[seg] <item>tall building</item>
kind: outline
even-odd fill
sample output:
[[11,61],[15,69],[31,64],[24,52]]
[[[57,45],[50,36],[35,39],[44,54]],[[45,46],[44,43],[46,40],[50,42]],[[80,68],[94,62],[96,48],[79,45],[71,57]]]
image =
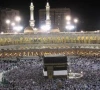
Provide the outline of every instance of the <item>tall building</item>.
[[[66,16],[71,14],[71,12],[69,8],[53,8],[51,9],[50,10],[50,16],[51,24],[52,28],[59,28],[61,32],[62,30],[62,33],[65,29],[66,21],[66,18],[65,20]],[[47,16],[46,13],[47,13],[46,9],[40,9],[39,12],[39,26],[40,26],[44,24],[45,24],[46,16]]]
[[31,33],[29,34],[34,33],[35,20],[34,19],[34,6],[32,1],[31,0],[30,9],[30,15],[29,26],[28,26],[24,29],[24,33]]
[[33,2],[31,2],[30,7],[30,25],[33,29],[35,25],[34,14],[34,7]]
[[[5,33],[9,32],[13,32],[11,30],[11,24],[7,25],[6,20],[8,19],[12,22],[14,22],[16,16],[19,16],[19,11],[17,10],[12,9],[8,8],[0,8],[0,32],[5,32]],[[9,30],[8,28],[9,26]]]
[[46,7],[46,25],[47,25],[51,26],[50,13],[50,7],[49,2],[47,2]]

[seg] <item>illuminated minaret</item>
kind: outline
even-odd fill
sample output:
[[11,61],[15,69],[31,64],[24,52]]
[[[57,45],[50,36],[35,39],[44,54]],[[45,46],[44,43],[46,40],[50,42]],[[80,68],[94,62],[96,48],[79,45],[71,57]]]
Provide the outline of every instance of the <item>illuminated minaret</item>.
[[50,6],[48,1],[47,0],[46,9],[46,25],[50,25],[51,26],[50,13]]
[[30,19],[29,23],[30,21],[30,26],[33,27],[35,26],[34,13],[34,6],[32,1],[31,0],[30,9]]

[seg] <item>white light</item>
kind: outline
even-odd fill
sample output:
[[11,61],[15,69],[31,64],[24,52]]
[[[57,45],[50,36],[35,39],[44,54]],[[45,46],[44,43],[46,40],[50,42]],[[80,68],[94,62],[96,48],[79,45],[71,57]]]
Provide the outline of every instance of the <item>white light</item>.
[[84,31],[81,31],[82,34]]
[[74,19],[74,23],[78,23],[78,19]]
[[83,71],[81,71],[81,74],[83,74]]
[[17,26],[13,27],[13,30],[18,31],[18,32],[22,30],[24,28],[21,26]]
[[50,30],[51,29],[50,25],[42,25],[41,28],[43,32],[46,32]]
[[4,32],[1,32],[1,34],[4,34]]
[[18,23],[21,19],[19,16],[16,16],[15,19]]
[[75,27],[72,25],[67,25],[66,28],[68,30],[73,30]]
[[67,25],[71,24],[68,20],[67,22]]
[[71,70],[68,71],[71,72]]
[[66,20],[70,21],[71,20],[71,16],[67,15],[69,16],[66,16]]
[[35,28],[34,27],[34,31],[37,31],[39,29]]
[[11,26],[15,26],[15,25],[14,21],[12,24],[11,22]]
[[19,34],[16,32],[14,32],[14,34]]
[[10,24],[10,20],[9,19],[5,21],[7,22],[5,23]]
[[94,32],[100,32],[98,29],[97,31]]

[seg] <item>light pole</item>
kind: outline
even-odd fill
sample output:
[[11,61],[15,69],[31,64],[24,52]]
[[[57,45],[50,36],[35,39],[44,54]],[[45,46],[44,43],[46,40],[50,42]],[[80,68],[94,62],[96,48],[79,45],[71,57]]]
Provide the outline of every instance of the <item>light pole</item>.
[[69,15],[66,16],[66,22],[67,20],[66,25],[67,23],[66,27],[67,31],[69,30],[68,25],[72,24],[71,23],[71,16]]
[[11,32],[13,33],[13,29],[15,25],[15,22],[12,22],[11,24],[12,28],[11,26],[12,30]]
[[69,21],[71,20],[71,16],[69,14],[67,17],[66,15],[66,20]]
[[74,23],[78,23],[78,19],[76,17],[74,20]]
[[9,27],[10,23],[10,20],[8,19],[6,20],[7,28],[7,32],[9,32],[9,28],[11,27]]
[[68,20],[66,24],[69,25],[72,23],[69,21]]
[[21,20],[21,17],[20,16],[16,16],[14,19],[16,20],[13,20],[17,22],[12,22],[10,19],[8,19],[6,20],[7,28],[7,33],[12,31],[9,31],[9,29],[11,29],[15,28],[15,23],[16,23],[17,30],[19,30],[20,31],[23,27],[19,25]]
[[13,30],[17,32],[17,33],[21,31],[23,28],[22,26],[15,26],[14,25]]
[[20,16],[16,16],[15,19],[15,20],[18,24],[19,25],[20,20],[21,22],[21,17]]
[[68,30],[66,31],[70,31],[74,30],[75,26],[73,25],[66,25],[66,27],[64,27]]
[[12,28],[17,32],[20,32],[23,28],[23,27],[19,25],[21,20],[21,17],[20,16],[16,16],[15,19],[15,20],[17,23],[17,25]]
[[75,32],[77,30],[77,26],[78,20],[77,18],[74,19],[75,27]]
[[13,21],[11,24],[12,27],[16,25],[15,24]]
[[70,15],[68,15],[64,18],[66,19],[66,27],[64,27],[68,30],[66,31],[70,31],[74,29],[76,31],[77,30],[77,26],[78,20],[77,18],[73,19]]

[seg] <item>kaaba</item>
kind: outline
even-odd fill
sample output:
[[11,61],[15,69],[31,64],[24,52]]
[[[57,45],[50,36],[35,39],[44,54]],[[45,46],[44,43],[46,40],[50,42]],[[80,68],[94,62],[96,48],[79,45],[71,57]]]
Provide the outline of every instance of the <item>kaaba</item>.
[[47,55],[43,57],[44,67],[43,72],[44,76],[49,78],[60,77],[64,77],[62,76],[67,77],[67,56],[61,55]]

